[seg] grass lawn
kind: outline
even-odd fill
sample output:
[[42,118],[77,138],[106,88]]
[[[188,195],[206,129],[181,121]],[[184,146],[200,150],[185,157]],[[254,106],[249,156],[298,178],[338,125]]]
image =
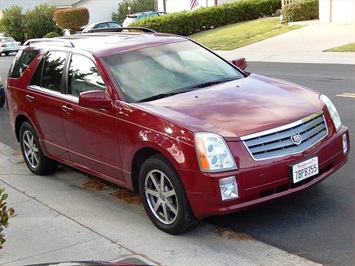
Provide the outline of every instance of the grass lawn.
[[231,50],[257,42],[299,28],[304,26],[300,25],[295,25],[279,24],[279,18],[272,17],[274,18],[265,18],[233,24],[197,33],[189,36],[191,38],[214,50]]
[[326,50],[324,51],[327,52],[355,52],[355,41],[354,43],[350,43],[345,45],[333,48]]

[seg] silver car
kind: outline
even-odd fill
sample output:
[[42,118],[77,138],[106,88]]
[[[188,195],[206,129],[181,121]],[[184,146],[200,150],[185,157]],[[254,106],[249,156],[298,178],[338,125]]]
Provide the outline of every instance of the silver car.
[[21,43],[16,41],[11,37],[0,37],[0,55],[3,54],[5,54],[7,57],[11,52],[15,52],[15,53],[20,49],[21,45]]

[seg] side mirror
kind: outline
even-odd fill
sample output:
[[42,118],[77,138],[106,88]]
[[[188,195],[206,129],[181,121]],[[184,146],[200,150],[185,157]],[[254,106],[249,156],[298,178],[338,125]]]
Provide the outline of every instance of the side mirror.
[[108,109],[112,107],[112,100],[106,97],[106,95],[104,91],[98,90],[94,90],[92,91],[88,91],[84,92],[79,95],[79,105],[84,107],[97,108],[101,108]]
[[246,57],[239,56],[241,57],[234,58],[236,59],[231,60],[231,63],[236,66],[242,70],[245,70],[247,66],[247,62],[245,58]]

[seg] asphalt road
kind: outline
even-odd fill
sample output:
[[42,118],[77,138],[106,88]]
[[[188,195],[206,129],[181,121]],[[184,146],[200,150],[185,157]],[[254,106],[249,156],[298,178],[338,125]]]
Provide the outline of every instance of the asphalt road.
[[[244,233],[264,242],[314,261],[329,265],[355,265],[355,232],[354,228],[355,222],[354,191],[355,183],[354,150],[352,146],[348,164],[332,176],[323,182],[297,195],[253,209],[231,215],[209,217],[207,221],[220,226],[232,229],[237,232]],[[343,123],[349,127],[351,136],[355,135],[355,98],[351,97],[347,93],[355,94],[355,65],[298,64],[274,63],[249,63],[248,71],[284,79],[309,87],[326,94],[335,104],[340,114]],[[11,131],[7,118],[6,108],[2,107],[0,111],[0,141],[16,149],[20,148]],[[4,78],[13,56],[0,58],[0,75]]]

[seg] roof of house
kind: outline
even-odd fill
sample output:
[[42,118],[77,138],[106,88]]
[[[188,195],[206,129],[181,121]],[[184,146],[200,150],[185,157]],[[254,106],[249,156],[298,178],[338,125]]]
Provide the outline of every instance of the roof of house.
[[0,10],[4,10],[11,7],[12,6],[18,6],[22,7],[22,11],[25,12],[32,9],[37,6],[44,4],[53,5],[59,7],[63,7],[72,6],[78,3],[84,1],[82,0],[34,0],[28,1],[8,0],[0,0]]

